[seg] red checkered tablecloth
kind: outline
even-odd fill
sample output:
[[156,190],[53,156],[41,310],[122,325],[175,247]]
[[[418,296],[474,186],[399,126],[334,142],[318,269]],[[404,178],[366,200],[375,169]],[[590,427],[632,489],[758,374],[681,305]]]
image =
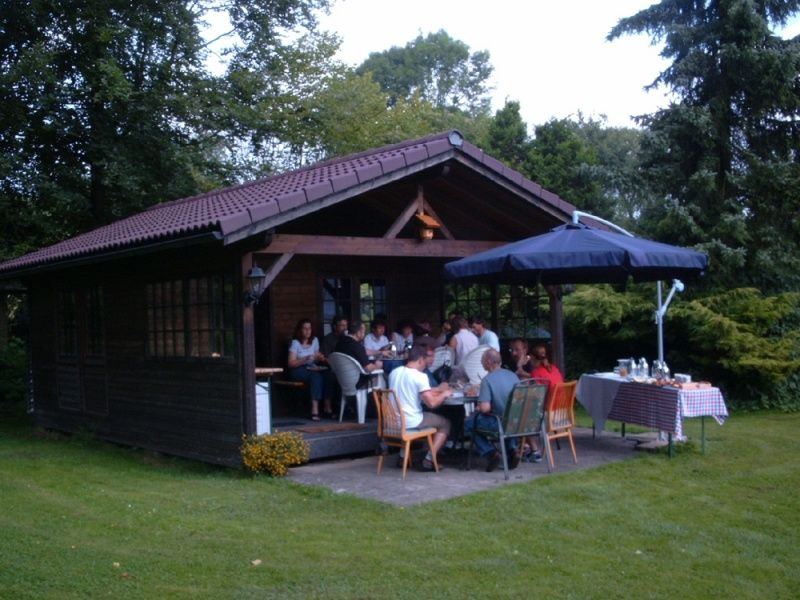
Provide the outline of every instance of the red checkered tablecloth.
[[682,423],[684,417],[712,416],[721,426],[728,415],[722,394],[717,387],[689,390],[631,382],[627,382],[620,385],[607,419],[640,425],[672,433],[679,437],[683,436]]

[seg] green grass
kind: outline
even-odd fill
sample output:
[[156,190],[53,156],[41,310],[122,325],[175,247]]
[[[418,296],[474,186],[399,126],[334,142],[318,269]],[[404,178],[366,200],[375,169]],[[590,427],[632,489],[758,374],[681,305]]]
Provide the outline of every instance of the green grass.
[[[256,477],[98,442],[88,437],[36,433],[22,417],[0,413],[0,598],[405,598],[429,597],[606,598],[797,598],[800,587],[800,465],[797,440],[800,415],[767,413],[733,416],[723,428],[707,424],[708,454],[691,448],[669,461],[664,455],[647,455],[588,471],[562,474],[464,497],[404,509],[264,477]],[[698,436],[699,423],[692,419],[687,433]]]

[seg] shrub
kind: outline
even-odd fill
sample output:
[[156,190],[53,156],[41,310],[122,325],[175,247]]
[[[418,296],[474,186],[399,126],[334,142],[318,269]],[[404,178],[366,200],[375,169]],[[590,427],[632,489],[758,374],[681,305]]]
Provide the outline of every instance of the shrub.
[[274,477],[281,477],[287,475],[289,467],[303,464],[309,460],[310,452],[309,445],[301,435],[295,432],[276,432],[278,433],[255,436],[243,436],[240,452],[244,466],[248,471],[266,473]]
[[27,357],[24,343],[20,338],[12,337],[6,348],[0,350],[0,402],[18,403],[25,401],[26,387]]

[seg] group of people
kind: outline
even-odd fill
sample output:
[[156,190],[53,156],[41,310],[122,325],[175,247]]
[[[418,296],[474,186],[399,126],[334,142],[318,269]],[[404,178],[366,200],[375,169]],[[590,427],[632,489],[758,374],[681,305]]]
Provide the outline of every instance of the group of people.
[[[329,370],[319,368],[327,364],[327,357],[333,352],[340,352],[355,358],[368,374],[383,367],[381,357],[386,356],[394,344],[396,349],[407,349],[404,365],[391,370],[387,386],[394,390],[401,403],[408,428],[434,427],[433,446],[417,465],[424,471],[434,471],[433,455],[441,450],[456,427],[464,426],[466,433],[471,434],[480,453],[485,459],[487,472],[496,469],[502,457],[491,441],[471,429],[495,431],[498,423],[491,415],[503,416],[506,401],[515,385],[523,378],[545,381],[552,385],[563,382],[563,377],[557,367],[549,362],[546,344],[536,344],[530,352],[527,340],[518,337],[509,342],[510,366],[504,368],[497,335],[489,329],[484,318],[478,317],[469,320],[459,315],[452,315],[438,338],[431,337],[429,327],[416,330],[409,321],[400,323],[390,342],[384,320],[374,320],[369,335],[363,322],[338,316],[331,321],[331,332],[323,337],[321,345],[313,333],[312,322],[306,318],[298,322],[289,351],[290,378],[309,383],[312,397],[312,420],[320,420],[320,404],[323,408],[322,416],[333,418],[331,395],[335,382]],[[482,344],[489,345],[482,358],[482,365],[488,374],[481,380],[475,418],[464,421],[461,408],[443,405],[453,393],[448,381],[438,381],[431,370],[436,347],[447,344],[453,351],[454,366],[458,366],[469,352]],[[517,468],[520,458],[516,440],[508,440],[509,468]],[[541,460],[541,455],[533,439],[533,460]],[[397,464],[402,464],[402,455]]]

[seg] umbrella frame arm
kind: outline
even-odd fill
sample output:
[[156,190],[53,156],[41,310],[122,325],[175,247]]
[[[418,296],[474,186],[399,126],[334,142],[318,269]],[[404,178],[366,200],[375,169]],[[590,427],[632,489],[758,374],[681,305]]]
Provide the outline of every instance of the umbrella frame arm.
[[685,286],[682,281],[674,278],[672,287],[665,301],[662,303],[662,281],[657,281],[657,291],[658,307],[655,313],[655,319],[658,329],[658,360],[663,363],[664,359],[663,336],[663,321],[668,308],[676,292],[683,292]]
[[630,237],[636,237],[635,235],[612,222],[602,218],[583,211],[575,210],[572,213],[572,224],[578,224],[580,217],[586,217],[601,223],[621,233]]

